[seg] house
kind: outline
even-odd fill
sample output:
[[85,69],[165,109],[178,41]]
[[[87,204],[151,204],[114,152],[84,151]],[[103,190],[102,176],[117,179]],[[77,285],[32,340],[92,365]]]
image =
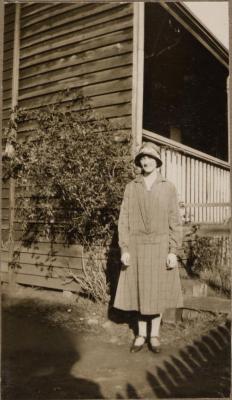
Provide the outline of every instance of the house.
[[[122,2],[92,3],[74,2],[5,3],[3,78],[3,127],[7,125],[11,108],[17,105],[30,109],[50,104],[56,101],[57,92],[69,88],[76,88],[83,95],[90,96],[93,108],[107,118],[116,121],[125,134],[132,132],[133,142],[132,153],[136,150],[143,140],[150,140],[160,145],[163,162],[162,173],[176,184],[184,220],[191,223],[222,224],[230,217],[230,203],[228,139],[228,91],[229,57],[227,49],[179,2],[130,3]],[[17,189],[12,181],[2,187],[2,238],[5,243],[14,228],[16,241],[20,228],[14,220],[14,205]],[[18,131],[18,136],[30,133],[31,126],[25,126]]]

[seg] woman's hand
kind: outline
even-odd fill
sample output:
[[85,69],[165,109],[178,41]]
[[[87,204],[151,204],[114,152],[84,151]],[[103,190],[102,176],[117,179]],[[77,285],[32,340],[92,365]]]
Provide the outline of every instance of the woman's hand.
[[167,267],[168,269],[172,269],[178,266],[178,263],[176,254],[172,253],[169,253],[167,257],[167,262],[166,260]]
[[121,261],[124,265],[125,266],[129,266],[130,264],[130,254],[128,252],[124,252],[121,257]]

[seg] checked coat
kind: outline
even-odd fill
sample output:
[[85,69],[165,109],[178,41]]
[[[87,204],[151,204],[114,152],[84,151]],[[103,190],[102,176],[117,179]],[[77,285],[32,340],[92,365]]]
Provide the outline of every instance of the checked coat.
[[144,315],[152,315],[162,313],[168,308],[173,308],[182,307],[183,303],[179,272],[178,268],[171,269],[167,269],[166,262],[168,253],[173,253],[177,254],[182,240],[182,232],[176,190],[173,184],[165,179],[159,173],[150,190],[147,190],[142,174],[138,176],[126,186],[120,212],[118,227],[119,235],[119,244],[122,253],[129,252],[130,256],[130,264],[128,267],[122,266],[120,273],[114,304],[114,307],[124,310],[130,311],[134,310],[139,312]]

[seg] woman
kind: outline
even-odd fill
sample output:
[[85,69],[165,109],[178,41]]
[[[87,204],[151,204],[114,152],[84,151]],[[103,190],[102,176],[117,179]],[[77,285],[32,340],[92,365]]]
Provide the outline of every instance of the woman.
[[141,168],[142,173],[126,186],[120,212],[118,227],[119,233],[119,245],[121,249],[121,259],[123,266],[121,270],[114,303],[114,307],[127,311],[138,310],[138,334],[135,338],[130,352],[136,352],[142,349],[148,335],[147,322],[150,321],[151,327],[149,347],[152,352],[160,352],[159,329],[162,315],[166,308],[173,308],[182,307],[183,305],[177,258],[178,249],[181,245],[182,233],[176,190],[173,184],[161,176],[158,169],[162,164],[158,148],[154,143],[146,142],[141,148],[135,158],[135,165]]

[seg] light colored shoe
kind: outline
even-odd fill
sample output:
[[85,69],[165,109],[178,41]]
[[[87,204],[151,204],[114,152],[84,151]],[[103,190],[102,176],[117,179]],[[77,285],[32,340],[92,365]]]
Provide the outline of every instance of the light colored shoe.
[[146,339],[144,336],[138,336],[140,335],[136,336],[130,350],[130,352],[134,353],[140,351],[143,347],[145,343]]
[[155,337],[150,337],[150,345],[149,347],[151,351],[155,353],[159,353],[161,351],[161,347],[159,337],[157,336],[153,336]]

